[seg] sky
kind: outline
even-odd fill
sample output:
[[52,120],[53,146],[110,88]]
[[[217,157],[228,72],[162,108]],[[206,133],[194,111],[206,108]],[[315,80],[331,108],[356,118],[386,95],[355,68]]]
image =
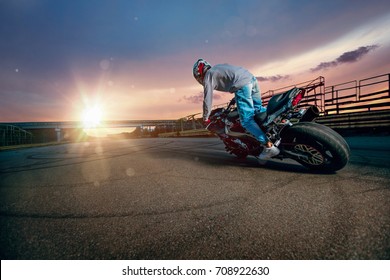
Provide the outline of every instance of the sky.
[[[79,121],[87,108],[99,107],[101,118],[108,120],[177,119],[191,114],[200,113],[202,109],[202,88],[192,76],[193,63],[199,58],[205,58],[210,64],[229,63],[246,68],[259,79],[262,92],[314,79],[319,76],[325,77],[326,86],[383,74],[390,73],[390,2],[386,0],[329,0],[325,1],[307,0],[168,0],[164,1],[150,0],[0,0],[0,122],[61,121]],[[230,93],[215,92],[214,105],[221,104],[234,97]]]

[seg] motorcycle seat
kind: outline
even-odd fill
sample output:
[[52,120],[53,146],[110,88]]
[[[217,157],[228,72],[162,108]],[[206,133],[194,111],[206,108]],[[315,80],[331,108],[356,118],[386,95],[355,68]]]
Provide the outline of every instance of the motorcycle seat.
[[291,100],[292,96],[295,92],[294,90],[297,88],[292,88],[292,89],[284,93],[272,96],[268,103],[267,108],[267,114],[270,115],[275,112],[282,108],[284,106]]

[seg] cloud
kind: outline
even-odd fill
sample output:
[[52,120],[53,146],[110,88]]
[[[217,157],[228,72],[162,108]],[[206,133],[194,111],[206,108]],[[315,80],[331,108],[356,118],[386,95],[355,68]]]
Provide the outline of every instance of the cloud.
[[[183,96],[183,99],[187,102],[185,103],[198,104],[203,103],[203,99],[204,97],[203,93],[198,93],[200,94],[189,96]],[[213,99],[215,100],[219,100],[223,97],[219,94],[214,93],[213,95]]]
[[259,77],[255,77],[259,80],[257,81],[263,82],[268,81],[272,82],[276,82],[281,80],[288,79],[289,77],[289,75],[273,75],[275,76]]
[[314,72],[327,69],[333,67],[335,67],[341,64],[346,63],[352,63],[357,61],[367,54],[371,51],[379,47],[378,45],[372,45],[368,46],[363,46],[353,51],[345,52],[335,60],[328,62],[324,62],[320,63],[317,67],[313,68],[310,68],[311,72]]
[[203,102],[203,93],[199,93],[198,95],[187,96],[183,96],[183,98],[186,102],[187,103],[198,104]]

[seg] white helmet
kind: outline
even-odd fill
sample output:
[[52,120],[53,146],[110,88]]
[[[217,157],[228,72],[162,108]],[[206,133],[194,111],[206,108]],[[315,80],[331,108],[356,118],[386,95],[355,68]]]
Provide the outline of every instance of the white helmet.
[[211,68],[211,66],[208,62],[203,59],[198,59],[194,65],[193,68],[193,75],[196,80],[201,84],[203,85],[203,82],[204,76],[207,70]]

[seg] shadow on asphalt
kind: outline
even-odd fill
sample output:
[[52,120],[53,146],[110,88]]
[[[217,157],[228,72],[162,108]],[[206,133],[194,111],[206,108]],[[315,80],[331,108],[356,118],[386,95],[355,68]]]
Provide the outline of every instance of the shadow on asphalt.
[[287,160],[274,159],[262,162],[253,157],[248,157],[244,159],[239,159],[236,157],[227,153],[223,154],[218,152],[219,153],[209,153],[201,152],[197,153],[193,151],[190,152],[179,150],[167,152],[159,153],[160,157],[168,158],[172,158],[186,160],[193,162],[194,160],[201,164],[216,166],[235,166],[238,168],[250,168],[267,169],[276,171],[293,173],[310,174],[314,174],[331,175],[336,173],[334,172],[312,171],[303,166],[298,163],[291,162],[287,162]]

